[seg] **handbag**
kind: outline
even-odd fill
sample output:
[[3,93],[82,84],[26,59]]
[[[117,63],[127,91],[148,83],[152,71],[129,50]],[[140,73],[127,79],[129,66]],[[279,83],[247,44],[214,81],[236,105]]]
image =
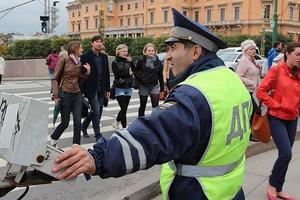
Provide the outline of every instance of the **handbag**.
[[64,93],[62,89],[63,78],[62,78],[58,88],[58,95],[61,100],[64,96]]
[[268,115],[266,114],[262,115],[261,108],[261,104],[263,103],[260,103],[259,108],[255,111],[252,124],[252,135],[259,141],[264,142],[262,143],[267,143],[270,141],[271,135],[271,131],[268,119]]
[[82,118],[86,118],[88,116],[90,108],[90,105],[87,99],[82,96],[82,109],[81,116]]
[[134,77],[133,83],[133,87],[134,89],[138,89],[140,85],[140,82],[135,78]]
[[[258,140],[264,143],[268,143],[270,141],[271,135],[271,131],[269,122],[267,114],[262,115],[261,106],[262,106],[262,102],[261,100],[257,110],[255,111],[252,123],[252,135]],[[278,68],[276,75],[275,81],[271,90],[270,91],[270,96],[273,96],[275,88],[276,88],[278,81],[280,69]]]

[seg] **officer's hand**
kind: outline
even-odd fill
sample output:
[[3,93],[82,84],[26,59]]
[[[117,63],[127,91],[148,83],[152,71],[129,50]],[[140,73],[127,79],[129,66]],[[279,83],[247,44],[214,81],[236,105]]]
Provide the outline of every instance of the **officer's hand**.
[[67,150],[56,158],[55,161],[58,164],[51,170],[55,173],[57,173],[63,169],[65,169],[65,171],[58,175],[57,178],[61,180],[61,179],[65,179],[68,180],[76,177],[82,173],[92,174],[94,173],[96,169],[94,160],[92,156],[84,149],[79,145],[78,144],[74,144],[71,148]]

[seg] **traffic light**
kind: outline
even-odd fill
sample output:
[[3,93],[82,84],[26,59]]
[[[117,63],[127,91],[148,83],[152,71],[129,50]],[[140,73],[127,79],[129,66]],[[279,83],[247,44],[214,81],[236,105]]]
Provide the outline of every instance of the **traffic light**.
[[56,4],[60,2],[59,1],[55,1],[54,0],[53,5],[51,8],[51,32],[54,32],[54,29],[57,27],[58,23],[57,21],[58,17],[57,13],[59,10],[60,9],[56,8]]
[[43,33],[48,33],[47,23],[49,20],[49,16],[40,16],[40,20],[42,21],[41,24],[41,29]]
[[43,33],[47,33],[47,22],[43,21],[44,22],[41,22],[42,31]]

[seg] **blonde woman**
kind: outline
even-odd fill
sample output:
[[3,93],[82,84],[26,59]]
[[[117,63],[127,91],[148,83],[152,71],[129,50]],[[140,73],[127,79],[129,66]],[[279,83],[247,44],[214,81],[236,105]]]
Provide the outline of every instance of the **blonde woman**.
[[139,116],[145,116],[145,110],[148,96],[150,95],[152,106],[153,108],[158,106],[160,92],[162,96],[164,91],[163,74],[163,67],[161,62],[157,56],[157,50],[154,44],[149,43],[144,46],[143,53],[143,57],[137,62],[136,67],[134,73],[135,79],[139,82],[139,86],[138,90],[139,90],[140,105],[138,113]]
[[131,58],[128,53],[128,46],[124,44],[120,44],[116,49],[116,55],[115,59],[112,63],[112,70],[114,74],[115,80],[114,78],[115,91],[115,95],[121,110],[119,112],[115,121],[112,126],[116,129],[120,129],[119,128],[121,122],[122,127],[126,129],[127,123],[126,114],[130,99],[132,95],[133,78],[132,77],[132,70],[134,67],[134,65]]

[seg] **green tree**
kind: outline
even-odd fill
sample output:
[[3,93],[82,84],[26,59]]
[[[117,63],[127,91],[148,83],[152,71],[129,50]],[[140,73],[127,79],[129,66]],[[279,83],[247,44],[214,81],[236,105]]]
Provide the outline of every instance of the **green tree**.
[[162,36],[157,38],[156,37],[153,41],[154,46],[155,45],[158,50],[158,52],[163,52],[167,51],[167,44],[166,46],[165,41],[168,37],[169,39],[169,36]]
[[149,37],[138,37],[140,38],[136,38],[132,43],[129,48],[130,49],[131,49],[130,55],[135,56],[141,55],[143,54],[143,50],[144,46],[148,43],[152,43],[153,42],[153,38]]

